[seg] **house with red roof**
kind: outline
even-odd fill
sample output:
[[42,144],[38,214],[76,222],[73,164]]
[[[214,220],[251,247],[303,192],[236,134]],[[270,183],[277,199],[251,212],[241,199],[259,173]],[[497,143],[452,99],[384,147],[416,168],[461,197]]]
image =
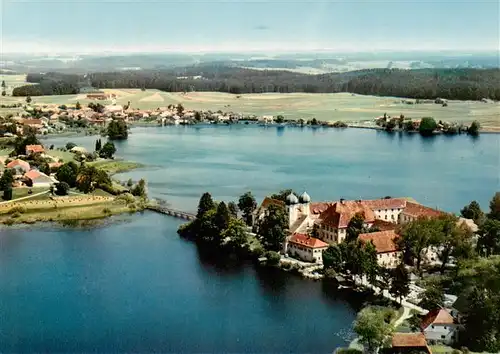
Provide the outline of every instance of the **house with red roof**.
[[441,308],[428,312],[422,320],[421,325],[421,330],[427,340],[438,343],[453,344],[457,340],[459,329],[457,324],[452,316],[447,310]]
[[420,353],[431,354],[431,350],[428,346],[426,339],[423,333],[394,333],[392,337],[392,352],[404,354],[405,353],[413,353],[411,354]]
[[28,186],[35,187],[50,187],[54,182],[50,177],[43,173],[37,170],[32,170],[28,172],[23,176],[25,182]]
[[400,213],[398,222],[401,224],[407,223],[422,217],[430,218],[437,217],[444,215],[445,213],[439,210],[428,207],[417,203],[411,202],[407,202],[404,210]]
[[41,145],[26,145],[25,152],[27,156],[37,153],[41,153],[45,152],[44,147]]
[[396,241],[400,236],[393,230],[389,230],[385,231],[382,231],[370,233],[363,233],[358,236],[359,240],[364,243],[368,243],[370,242],[374,245],[377,252],[377,259],[378,263],[381,267],[388,268],[395,268],[400,262],[401,256],[402,258],[402,253],[397,246]]
[[10,162],[6,165],[6,168],[14,170],[14,171],[16,175],[23,175],[30,170],[30,164],[23,160],[17,159]]
[[285,252],[291,256],[302,260],[307,262],[318,263],[323,263],[322,253],[330,246],[328,244],[316,238],[310,236],[306,234],[295,233],[288,239],[285,248]]

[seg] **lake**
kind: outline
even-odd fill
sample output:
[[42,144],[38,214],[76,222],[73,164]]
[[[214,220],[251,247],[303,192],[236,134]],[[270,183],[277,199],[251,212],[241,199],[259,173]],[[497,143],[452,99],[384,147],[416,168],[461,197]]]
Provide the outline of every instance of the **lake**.
[[[194,245],[179,238],[175,231],[181,221],[151,212],[128,217],[109,226],[87,230],[74,230],[49,226],[4,228],[0,234],[0,352],[272,352],[329,353],[348,342],[356,305],[346,301],[345,294],[328,291],[322,283],[303,279],[281,272],[257,271],[251,265],[228,270],[201,258]],[[144,163],[147,167],[120,175],[123,179],[144,177],[148,182],[149,196],[166,199],[174,207],[189,211],[195,210],[200,195],[207,190],[218,200],[233,200],[249,189],[260,199],[267,194],[286,188],[308,192],[314,200],[331,200],[341,198],[373,198],[387,196],[410,196],[425,204],[456,212],[473,198],[486,207],[494,192],[499,190],[499,135],[483,135],[476,139],[464,136],[425,139],[417,135],[396,134],[356,129],[269,128],[240,126],[134,128],[127,141],[117,142],[117,156]],[[62,146],[69,140],[92,149],[96,137],[52,138],[44,142]]]

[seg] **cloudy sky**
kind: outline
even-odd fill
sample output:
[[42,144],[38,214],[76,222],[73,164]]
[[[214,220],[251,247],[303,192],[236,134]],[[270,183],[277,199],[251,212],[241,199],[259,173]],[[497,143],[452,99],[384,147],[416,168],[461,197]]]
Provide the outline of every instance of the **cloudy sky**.
[[192,51],[303,51],[324,49],[346,51],[409,50],[499,50],[499,2],[495,0],[412,0],[321,0],[300,1],[294,0],[255,1],[235,0],[60,0],[2,0],[1,44],[3,52],[100,52],[104,51],[127,52]]

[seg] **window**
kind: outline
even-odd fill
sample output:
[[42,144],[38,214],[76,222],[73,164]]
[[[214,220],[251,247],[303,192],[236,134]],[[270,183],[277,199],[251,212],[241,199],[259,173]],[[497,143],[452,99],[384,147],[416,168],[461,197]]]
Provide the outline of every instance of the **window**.
[[441,339],[445,339],[445,335],[441,335]]
[[385,220],[389,219],[388,218],[386,214],[385,216]]
[[434,325],[431,325],[431,328],[434,329]]

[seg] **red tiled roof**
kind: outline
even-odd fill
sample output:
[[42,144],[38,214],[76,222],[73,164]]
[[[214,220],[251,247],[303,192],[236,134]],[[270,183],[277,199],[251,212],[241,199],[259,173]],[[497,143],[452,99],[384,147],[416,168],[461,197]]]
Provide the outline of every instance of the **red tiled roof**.
[[364,243],[371,241],[374,245],[378,253],[384,253],[395,252],[398,250],[397,246],[394,241],[396,239],[399,237],[394,230],[389,230],[387,231],[381,231],[377,232],[360,234],[359,239]]
[[269,207],[270,205],[285,206],[285,204],[283,201],[275,199],[273,199],[269,197],[265,197],[260,207],[265,209]]
[[20,166],[28,170],[30,169],[30,166],[28,162],[18,159],[16,159],[7,164],[6,168],[13,168],[16,166]]
[[423,333],[394,333],[392,339],[392,347],[427,347],[427,344],[425,336]]
[[309,204],[311,214],[321,214],[331,206],[335,203],[332,202],[313,202]]
[[381,231],[395,230],[397,226],[396,224],[388,221],[377,219],[373,221],[372,227],[376,227]]
[[365,205],[364,203],[356,201],[345,201],[341,202],[337,202],[335,203],[321,214],[320,218],[322,219],[324,223],[328,224],[336,228],[343,228],[347,227],[352,217],[359,213],[363,214],[365,222],[371,223],[375,220],[375,216],[372,210]]
[[403,213],[414,217],[436,217],[440,216],[444,214],[444,212],[419,204],[410,202],[407,202],[404,210]]
[[27,144],[26,149],[27,152],[40,153],[45,151],[42,145],[28,145]]
[[365,200],[361,201],[363,203],[373,210],[388,209],[394,209],[403,208],[405,207],[407,202],[405,199],[399,198],[389,198],[385,199]]
[[325,248],[329,246],[328,244],[318,239],[311,237],[309,235],[294,233],[289,240],[289,242],[293,243],[309,248]]
[[435,309],[435,310],[428,312],[423,319],[421,323],[421,329],[424,330],[430,325],[432,324],[437,325],[447,325],[455,323],[453,318],[449,312],[443,309]]
[[39,171],[35,170],[30,170],[30,171],[24,174],[24,177],[28,178],[32,180],[33,180],[42,176],[42,175]]

